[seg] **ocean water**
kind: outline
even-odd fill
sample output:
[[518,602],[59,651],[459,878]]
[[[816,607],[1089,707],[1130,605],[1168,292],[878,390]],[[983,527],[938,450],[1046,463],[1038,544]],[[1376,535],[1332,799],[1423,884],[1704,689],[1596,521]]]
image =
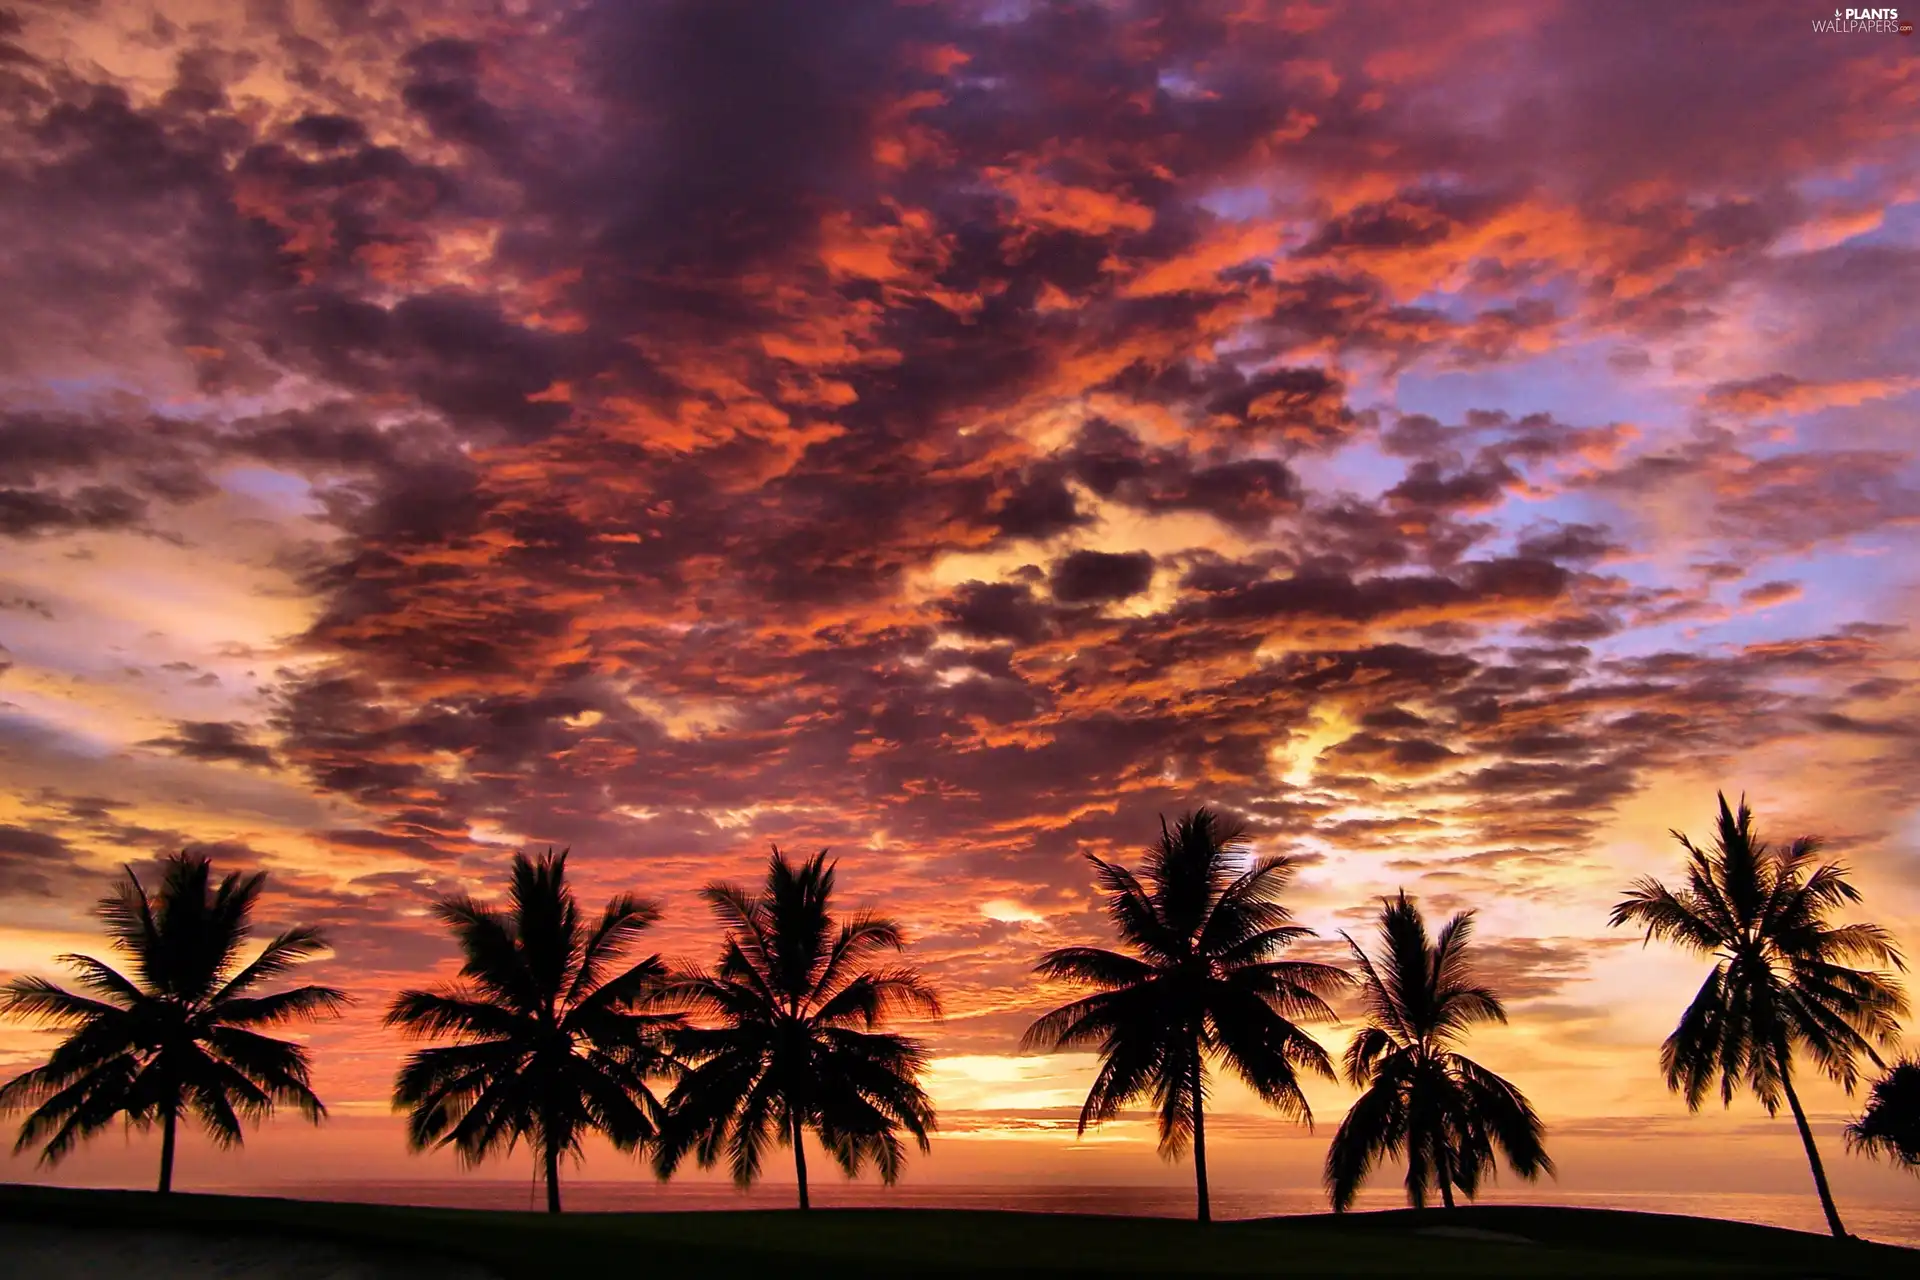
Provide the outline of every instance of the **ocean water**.
[[[947,1208],[1188,1218],[1195,1211],[1192,1186],[1118,1186],[1031,1184],[882,1185],[821,1179],[810,1190],[814,1207]],[[1776,1193],[1564,1192],[1546,1188],[1511,1191],[1495,1188],[1480,1197],[1479,1203],[1534,1203],[1719,1217],[1823,1233],[1826,1225],[1815,1196]],[[385,1204],[505,1210],[542,1210],[545,1196],[535,1182],[476,1179],[453,1181],[329,1181],[203,1188],[225,1193]],[[566,1208],[572,1212],[621,1212],[791,1208],[794,1194],[791,1186],[759,1186],[742,1193],[726,1183],[597,1181],[562,1182]],[[1212,1192],[1216,1218],[1239,1219],[1326,1212],[1325,1193],[1310,1188],[1258,1189],[1223,1187]],[[1920,1247],[1920,1183],[1911,1197],[1903,1201],[1841,1201],[1849,1231],[1869,1239]],[[1405,1201],[1395,1186],[1363,1191],[1355,1208],[1361,1211],[1401,1208]]]

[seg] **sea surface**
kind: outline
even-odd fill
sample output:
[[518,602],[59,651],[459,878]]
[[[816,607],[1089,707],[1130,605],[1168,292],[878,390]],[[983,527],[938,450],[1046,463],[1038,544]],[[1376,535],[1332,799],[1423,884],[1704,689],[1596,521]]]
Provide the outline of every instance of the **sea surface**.
[[[811,1189],[815,1207],[949,1208],[1187,1218],[1195,1211],[1192,1187],[1025,1184],[880,1185],[822,1180]],[[1533,1189],[1523,1192],[1491,1189],[1478,1202],[1553,1204],[1717,1217],[1825,1233],[1824,1217],[1813,1194],[1579,1192]],[[227,1193],[385,1204],[512,1210],[544,1209],[544,1194],[534,1182],[478,1179],[455,1181],[331,1181],[197,1188]],[[679,1211],[793,1207],[793,1188],[774,1184],[740,1192],[727,1183],[600,1181],[562,1182],[566,1209],[575,1212]],[[1920,1181],[1906,1201],[1842,1200],[1840,1207],[1850,1232],[1871,1239],[1920,1248]],[[1216,1218],[1239,1219],[1326,1212],[1325,1193],[1313,1188],[1254,1190],[1223,1187],[1212,1192]],[[1362,1192],[1356,1210],[1396,1209],[1405,1203],[1395,1187]]]

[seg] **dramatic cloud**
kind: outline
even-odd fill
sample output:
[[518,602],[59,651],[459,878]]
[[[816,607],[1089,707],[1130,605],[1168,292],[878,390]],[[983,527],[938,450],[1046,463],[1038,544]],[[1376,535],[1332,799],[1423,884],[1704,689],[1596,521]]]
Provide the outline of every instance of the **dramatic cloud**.
[[244,725],[228,722],[183,722],[177,724],[173,735],[145,740],[136,745],[159,747],[186,758],[203,761],[227,761],[268,768],[276,766],[271,750],[248,741]]
[[1672,863],[1667,827],[1698,828],[1719,785],[1845,847],[1883,924],[1920,927],[1912,792],[1920,474],[1913,428],[1920,230],[1910,41],[1810,37],[1803,19],[1735,4],[1587,5],[653,0],[199,3],[177,18],[110,0],[22,11],[0,69],[0,519],[1,943],[81,931],[98,872],[194,841],[275,876],[280,917],[327,922],[363,1009],[319,1041],[336,1096],[381,1098],[396,1050],[366,1010],[449,961],[426,901],[494,884],[511,848],[567,845],[589,897],[631,888],[666,899],[663,951],[704,956],[713,942],[693,889],[755,874],[767,847],[835,850],[849,897],[898,914],[950,1004],[936,1054],[994,1059],[1050,994],[1029,981],[1035,955],[1106,931],[1082,853],[1132,857],[1167,815],[1205,803],[1245,820],[1260,848],[1297,856],[1300,917],[1325,933],[1357,922],[1401,886],[1438,912],[1477,907],[1490,977],[1542,1026],[1590,1038],[1518,1063],[1557,1071],[1556,1115],[1606,1110],[1629,1042],[1656,1108],[1652,1024],[1685,996],[1674,974],[1625,983],[1626,951],[1594,940],[1621,884]]

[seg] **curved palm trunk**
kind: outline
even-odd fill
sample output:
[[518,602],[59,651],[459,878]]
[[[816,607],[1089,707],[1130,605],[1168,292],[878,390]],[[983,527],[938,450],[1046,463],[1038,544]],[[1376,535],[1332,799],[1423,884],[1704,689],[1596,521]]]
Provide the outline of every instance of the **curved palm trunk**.
[[1444,1140],[1436,1142],[1436,1158],[1438,1182],[1444,1208],[1451,1211],[1455,1206],[1451,1174],[1452,1170],[1449,1152]]
[[547,1207],[547,1211],[552,1214],[559,1214],[562,1210],[559,1176],[558,1150],[549,1144],[545,1146],[544,1153]]
[[163,1126],[163,1139],[158,1187],[158,1192],[162,1194],[170,1193],[172,1186],[172,1177],[176,1150],[177,1130],[177,1108],[169,1107],[164,1111]]
[[1791,1083],[1788,1071],[1782,1070],[1782,1083],[1785,1094],[1805,1148],[1816,1186],[1830,1230],[1836,1238],[1846,1238],[1847,1234],[1836,1207],[1824,1169],[1806,1116]]
[[1194,1149],[1197,1196],[1197,1220],[1204,1224],[1211,1221],[1206,1155],[1202,1085],[1203,1062],[1196,1046],[1193,1062],[1191,1083],[1193,1103]]
[[798,1206],[802,1211],[810,1209],[806,1163],[804,1148],[804,1130],[797,1115],[790,1120],[791,1138],[795,1156],[795,1162],[798,1190]]

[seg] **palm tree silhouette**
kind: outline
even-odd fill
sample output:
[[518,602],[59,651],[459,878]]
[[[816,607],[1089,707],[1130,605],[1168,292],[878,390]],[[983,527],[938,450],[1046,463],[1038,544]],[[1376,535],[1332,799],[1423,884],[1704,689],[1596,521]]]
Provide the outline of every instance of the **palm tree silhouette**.
[[1513,1085],[1453,1049],[1463,1031],[1480,1022],[1506,1022],[1505,1008],[1490,989],[1476,984],[1466,950],[1473,931],[1473,912],[1458,912],[1430,942],[1422,914],[1403,892],[1383,904],[1378,919],[1379,951],[1373,959],[1349,935],[1347,939],[1360,970],[1368,1024],[1351,1043],[1343,1060],[1348,1081],[1365,1089],[1345,1117],[1330,1146],[1324,1174],[1335,1212],[1346,1212],[1369,1171],[1384,1157],[1405,1156],[1407,1199],[1414,1208],[1424,1208],[1430,1188],[1437,1187],[1445,1207],[1454,1207],[1454,1188],[1473,1199],[1483,1173],[1493,1170],[1497,1148],[1514,1172],[1529,1181],[1554,1170],[1543,1145],[1544,1127],[1528,1101]]
[[1325,1049],[1297,1025],[1297,1020],[1336,1020],[1324,997],[1352,980],[1343,970],[1323,963],[1275,961],[1272,957],[1313,930],[1294,924],[1279,898],[1293,876],[1292,859],[1276,856],[1249,859],[1245,831],[1202,807],[1169,829],[1163,817],[1160,841],[1144,858],[1145,885],[1126,867],[1089,855],[1098,883],[1109,892],[1108,913],[1132,955],[1091,947],[1067,947],[1048,952],[1035,969],[1041,975],[1099,989],[1036,1020],[1023,1037],[1022,1048],[1074,1049],[1098,1044],[1102,1063],[1079,1117],[1079,1132],[1116,1116],[1128,1103],[1150,1094],[1158,1112],[1159,1149],[1164,1158],[1176,1159],[1193,1144],[1198,1221],[1210,1221],[1204,1116],[1209,1056],[1223,1062],[1267,1103],[1311,1125],[1311,1111],[1297,1076],[1302,1067],[1332,1080],[1334,1070]]
[[70,1032],[46,1062],[0,1087],[0,1113],[38,1104],[22,1124],[16,1154],[45,1139],[42,1162],[55,1165],[79,1143],[119,1118],[144,1129],[159,1121],[163,1133],[158,1191],[171,1191],[179,1119],[195,1117],[221,1148],[242,1144],[242,1120],[266,1120],[279,1103],[291,1104],[317,1124],[326,1110],[311,1088],[309,1055],[302,1046],[263,1035],[259,1029],[340,1012],[349,998],[336,988],[312,985],[261,995],[259,986],[327,949],[319,929],[295,927],[276,935],[250,963],[240,963],[266,876],[230,874],[213,887],[209,858],[184,851],[163,860],[160,886],[151,898],[131,866],[95,910],[116,950],[133,962],[131,978],[95,957],[73,954],[59,957],[90,995],[74,994],[42,978],[20,976],[0,987],[0,1015],[21,1016]]
[[420,1038],[451,1037],[455,1043],[418,1050],[409,1056],[395,1080],[394,1107],[409,1110],[409,1141],[414,1150],[451,1145],[469,1167],[525,1139],[543,1160],[549,1213],[560,1213],[559,1159],[563,1153],[579,1156],[584,1135],[599,1130],[619,1149],[631,1150],[654,1136],[660,1107],[646,1080],[674,1067],[663,1051],[664,1036],[680,1023],[677,1015],[657,1013],[664,968],[656,955],[619,968],[633,942],[660,917],[658,905],[627,893],[611,898],[596,923],[583,918],[565,878],[566,851],[514,856],[508,909],[486,907],[463,895],[438,901],[434,912],[454,933],[463,957],[460,980],[433,991],[405,990],[391,1003],[385,1022]]
[[1684,1094],[1691,1111],[1700,1108],[1717,1077],[1724,1106],[1743,1085],[1774,1116],[1783,1094],[1796,1123],[1830,1229],[1837,1238],[1846,1234],[1791,1074],[1793,1052],[1803,1048],[1830,1078],[1851,1094],[1857,1080],[1857,1056],[1882,1064],[1874,1047],[1897,1044],[1897,1018],[1906,1008],[1901,988],[1887,974],[1847,967],[1849,959],[1905,967],[1887,932],[1872,924],[1834,925],[1828,915],[1843,904],[1861,901],[1840,863],[1814,864],[1820,842],[1805,836],[1782,848],[1760,841],[1744,796],[1736,815],[1720,793],[1717,835],[1712,853],[1699,849],[1682,832],[1672,832],[1687,854],[1686,884],[1676,893],[1650,877],[1640,879],[1611,913],[1610,925],[1644,925],[1648,942],[1656,937],[1715,960],[1714,968],[1662,1048],[1661,1060],[1670,1089]]
[[656,1172],[666,1178],[691,1151],[702,1167],[713,1167],[724,1153],[737,1186],[752,1185],[769,1144],[792,1146],[801,1210],[810,1208],[804,1135],[810,1128],[849,1178],[871,1161],[890,1185],[903,1168],[902,1130],[926,1153],[937,1120],[930,1100],[917,1081],[928,1060],[920,1041],[875,1029],[889,1013],[910,1011],[938,1017],[939,999],[913,967],[861,968],[875,956],[904,949],[904,938],[896,922],[862,911],[837,923],[830,909],[836,874],[824,851],[795,868],[775,846],[760,895],[726,884],[710,884],[702,894],[726,932],[723,952],[712,971],[684,970],[669,988],[674,998],[718,1020],[719,1026],[681,1030],[673,1038],[674,1050],[690,1064],[668,1100],[669,1117],[655,1150]]
[[1920,1175],[1920,1059],[1904,1059],[1895,1065],[1872,1087],[1868,1103],[1861,1116],[1847,1126],[1843,1136],[1850,1150],[1888,1158],[1896,1165]]

